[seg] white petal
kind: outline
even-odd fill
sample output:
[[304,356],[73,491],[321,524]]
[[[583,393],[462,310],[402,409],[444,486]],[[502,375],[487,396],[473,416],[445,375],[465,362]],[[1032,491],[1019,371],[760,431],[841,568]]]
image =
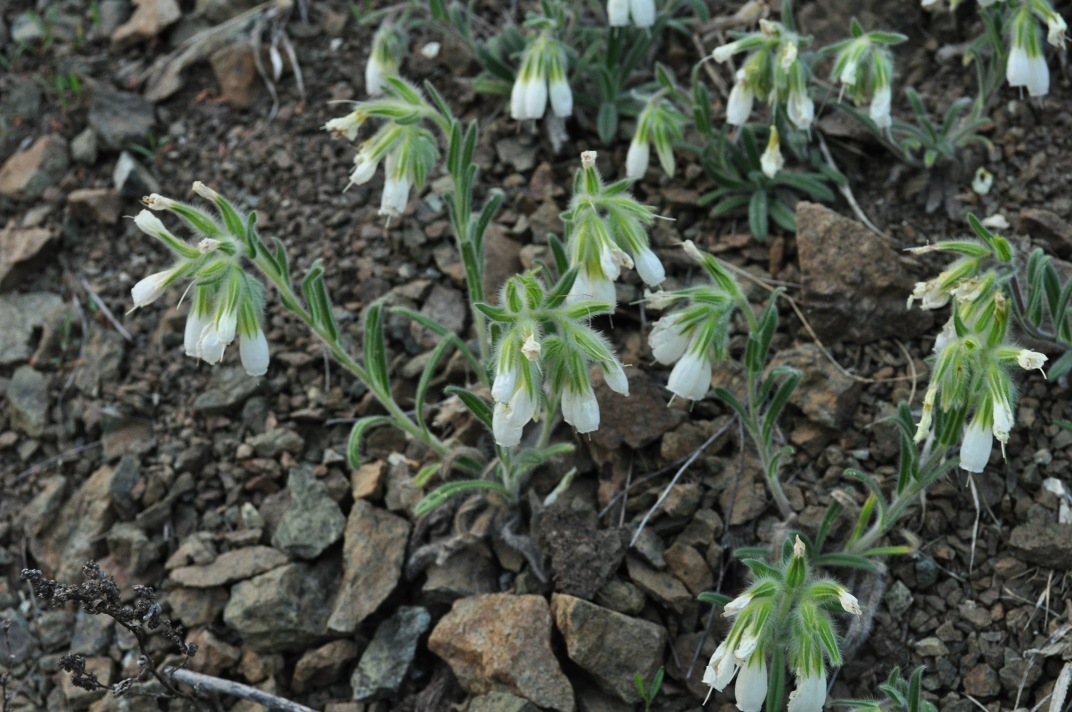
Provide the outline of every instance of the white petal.
[[369,59],[366,65],[365,73],[366,91],[371,97],[383,93],[385,74],[383,64],[373,55]]
[[797,687],[790,693],[787,712],[820,712],[826,699],[826,674],[825,669],[817,676],[801,676],[798,672]]
[[130,291],[135,308],[145,306],[151,303],[160,297],[166,289],[167,280],[171,277],[172,271],[168,270],[151,274],[137,282]]
[[496,402],[505,403],[509,401],[513,394],[517,383],[519,379],[519,373],[518,369],[512,367],[498,370],[491,389],[492,395]]
[[690,350],[679,360],[671,372],[667,385],[668,389],[679,397],[691,400],[701,400],[706,396],[711,384],[712,367],[711,363],[705,356]]
[[199,315],[192,309],[187,320],[184,335],[184,349],[187,356],[195,357],[199,357],[199,342],[202,334],[205,328],[211,322],[211,316],[207,314]]
[[729,124],[736,126],[742,126],[747,123],[753,108],[754,94],[749,84],[745,78],[743,70],[738,72],[736,83],[731,90],[728,100],[726,112],[726,119]]
[[762,709],[766,699],[768,682],[768,671],[765,656],[757,655],[758,661],[751,661],[740,670],[735,687],[736,705],[741,712],[758,712]]
[[629,386],[628,379],[620,363],[616,359],[609,364],[603,367],[604,380],[611,389],[617,393],[627,396],[629,395]]
[[1027,349],[1022,349],[1017,356],[1017,363],[1021,368],[1026,370],[1041,369],[1047,360],[1047,356],[1041,353],[1032,351]]
[[654,358],[660,363],[667,365],[672,364],[682,357],[689,344],[689,337],[682,333],[679,314],[672,314],[663,317],[655,324],[649,337],[649,344],[652,349]]
[[511,447],[519,444],[523,429],[522,427],[514,425],[508,417],[508,408],[505,403],[496,403],[493,415],[493,434],[498,445],[505,447]]
[[1049,91],[1050,77],[1047,63],[1044,56],[1041,55],[1029,58],[1029,71],[1028,80],[1026,85],[1030,96],[1035,97],[1047,95]]
[[543,117],[545,113],[548,96],[548,90],[546,82],[542,78],[529,82],[526,91],[525,102],[526,110],[526,114],[528,118],[538,119]]
[[635,136],[630,144],[627,154],[626,161],[626,177],[633,179],[638,179],[643,178],[648,168],[650,157],[650,145],[645,141],[638,141]]
[[583,392],[578,392],[567,388],[562,396],[563,406],[563,418],[580,433],[586,433],[594,431],[598,428],[600,418],[598,404],[593,393],[590,388]]
[[610,26],[626,26],[629,22],[629,0],[608,0],[607,7],[608,21]]
[[572,115],[573,101],[573,95],[569,84],[564,78],[550,82],[550,99],[553,112],[555,116],[562,118],[568,117]]
[[214,365],[221,361],[225,350],[226,344],[221,341],[217,332],[215,324],[210,322],[204,329],[198,343],[197,352],[199,357],[209,364]]
[[390,217],[398,217],[405,209],[409,201],[410,181],[404,177],[394,178],[389,177],[385,182],[379,214]]
[[660,260],[650,248],[645,248],[637,252],[634,258],[635,267],[639,275],[646,285],[651,286],[657,286],[665,280],[665,270]]
[[887,85],[875,90],[870,107],[870,117],[877,127],[881,129],[889,128],[892,124],[890,111],[891,103],[891,88]]
[[990,429],[981,425],[977,416],[970,424],[963,437],[960,452],[960,467],[968,472],[981,473],[987,465],[993,445],[993,435]]
[[630,0],[630,7],[633,23],[636,27],[642,28],[653,26],[655,19],[655,7],[654,0]]

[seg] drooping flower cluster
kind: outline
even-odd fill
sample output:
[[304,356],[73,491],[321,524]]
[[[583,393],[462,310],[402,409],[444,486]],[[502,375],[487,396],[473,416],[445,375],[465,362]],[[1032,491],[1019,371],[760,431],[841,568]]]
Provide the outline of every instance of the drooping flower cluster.
[[627,180],[605,185],[595,165],[596,152],[588,151],[581,154],[582,166],[576,177],[570,208],[561,215],[567,226],[567,249],[570,265],[578,267],[578,274],[568,298],[571,303],[592,300],[616,304],[614,283],[623,268],[635,268],[643,281],[650,286],[657,286],[665,280],[665,269],[651,248],[645,230],[654,219],[653,209],[640,203],[626,192],[631,181]]
[[544,116],[549,98],[554,116],[564,118],[572,115],[573,97],[568,80],[568,66],[567,55],[564,45],[552,36],[551,29],[545,29],[531,39],[525,50],[511,93],[510,109],[512,118],[516,120],[539,119]]
[[610,26],[627,26],[631,19],[633,25],[640,28],[650,27],[654,24],[656,15],[655,0],[608,0],[607,5],[608,22]]
[[1045,23],[1047,30],[1047,43],[1064,50],[1067,25],[1063,17],[1055,11],[1048,0],[1027,0],[1014,10],[1009,25],[1009,50],[1006,68],[1006,79],[1011,87],[1026,87],[1031,97],[1045,96],[1049,91],[1050,78],[1040,34],[1040,23]]
[[371,180],[382,161],[384,167],[385,181],[379,214],[389,218],[400,216],[407,206],[412,187],[422,188],[428,174],[438,161],[439,153],[434,135],[420,123],[421,119],[431,116],[434,112],[412,85],[396,77],[384,76],[382,87],[386,97],[358,103],[348,115],[328,121],[323,128],[338,137],[354,142],[365,121],[371,116],[388,119],[372,137],[362,142],[355,157],[348,185],[361,185]]
[[1014,411],[1017,395],[1010,373],[1014,364],[1024,369],[1040,369],[1047,359],[1045,355],[1017,346],[1009,337],[1009,310],[1002,282],[993,269],[983,271],[983,260],[994,259],[1007,264],[1013,257],[1007,241],[972,219],[972,225],[984,242],[961,241],[938,243],[924,250],[942,250],[961,255],[936,279],[917,284],[909,303],[918,298],[923,309],[938,309],[952,302],[952,313],[935,343],[931,379],[924,397],[922,413],[915,436],[916,442],[924,440],[937,424],[936,433],[941,444],[954,444],[960,439],[960,467],[971,472],[982,472],[988,462],[995,438],[1000,442],[1003,456],[1014,421]]
[[768,659],[780,652],[796,676],[796,688],[790,693],[788,712],[820,712],[826,699],[827,664],[836,667],[843,663],[830,615],[830,611],[842,611],[855,615],[862,613],[856,598],[843,587],[831,580],[815,577],[807,566],[805,545],[798,536],[791,552],[776,568],[757,561],[746,561],[756,578],[745,592],[725,606],[724,616],[735,619],[730,631],[712,656],[705,671],[703,682],[721,693],[736,676],[735,694],[736,704],[740,712],[759,712],[764,706],[768,688]]
[[[563,419],[582,434],[597,430],[600,420],[599,408],[589,377],[590,365],[598,365],[608,386],[617,393],[628,395],[628,382],[622,367],[606,339],[589,325],[591,317],[611,312],[613,304],[588,301],[567,305],[564,300],[569,283],[560,283],[552,293],[531,273],[512,277],[503,287],[499,307],[483,306],[484,314],[503,327],[497,345],[492,393],[495,404],[493,412],[493,432],[497,445],[509,447],[519,444],[525,425],[538,418],[545,400],[559,398]],[[572,271],[564,279],[572,279],[577,272]]]
[[643,178],[649,165],[651,145],[654,146],[662,168],[668,176],[673,176],[676,166],[673,151],[673,142],[681,140],[683,135],[684,117],[668,100],[657,95],[648,99],[637,118],[636,129],[627,153],[626,166],[626,176],[631,179]]
[[851,24],[852,37],[832,46],[831,50],[837,52],[833,67],[833,77],[856,105],[861,105],[870,99],[870,118],[879,129],[888,129],[892,124],[891,112],[893,61],[889,47],[907,41],[907,36],[889,32],[865,32],[854,18]]
[[728,124],[743,127],[751,114],[755,97],[763,97],[771,104],[772,110],[785,112],[795,128],[808,131],[814,119],[814,103],[808,92],[809,69],[798,55],[804,38],[788,29],[781,23],[762,19],[759,31],[742,35],[730,43],[717,47],[711,55],[716,62],[724,63],[737,54],[747,52],[748,55],[736,73],[736,80],[729,97],[726,111]]
[[686,306],[664,316],[656,322],[649,336],[649,341],[655,361],[667,365],[674,364],[666,386],[675,396],[691,400],[699,400],[705,397],[710,387],[713,361],[727,358],[729,340],[728,329],[730,320],[735,310],[747,306],[744,296],[734,278],[712,256],[702,254],[691,241],[685,241],[684,246],[686,253],[700,264],[712,279],[712,283],[650,295],[653,305],[668,306],[681,302]]
[[[250,376],[265,375],[269,364],[268,344],[263,329],[263,290],[260,283],[246,274],[240,261],[243,256],[250,257],[250,225],[243,225],[231,205],[217,193],[199,182],[194,182],[194,192],[217,205],[222,221],[194,207],[154,194],[142,199],[149,210],[143,210],[135,218],[136,227],[165,244],[179,259],[171,269],[148,276],[137,283],[131,291],[135,308],[146,306],[159,298],[168,287],[180,280],[192,280],[191,307],[184,333],[184,353],[215,365],[222,360],[226,348],[238,337],[241,362]],[[203,236],[196,248],[174,236],[150,210],[174,212],[192,229]]]

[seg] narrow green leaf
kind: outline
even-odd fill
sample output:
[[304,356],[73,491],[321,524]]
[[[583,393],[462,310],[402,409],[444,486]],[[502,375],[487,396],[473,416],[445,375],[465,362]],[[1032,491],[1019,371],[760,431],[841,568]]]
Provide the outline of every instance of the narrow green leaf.
[[617,134],[618,120],[618,113],[617,108],[612,102],[604,101],[599,108],[597,118],[597,129],[601,142],[605,144],[611,144]]
[[365,356],[365,365],[374,386],[382,392],[391,393],[385,338],[383,327],[383,302],[378,300],[372,303],[365,311],[364,350]]
[[424,415],[424,406],[432,380],[443,356],[456,345],[452,340],[444,339],[436,346],[423,370],[417,386],[415,397],[415,416],[418,424],[427,434],[428,430]]
[[456,386],[449,386],[444,389],[445,393],[458,396],[465,406],[487,427],[490,432],[493,428],[493,415],[491,407],[481,398],[467,389]]
[[760,240],[765,240],[769,233],[768,212],[767,205],[768,197],[765,191],[757,190],[752,195],[749,204],[749,210],[748,217],[750,230],[753,236]]
[[442,485],[419,501],[414,509],[414,515],[419,517],[429,513],[452,497],[463,492],[478,490],[484,490],[498,493],[509,500],[510,496],[509,492],[505,486],[498,482],[489,480],[463,480]]
[[347,459],[351,469],[360,469],[361,463],[360,447],[363,439],[367,432],[376,427],[394,424],[392,417],[379,415],[380,416],[367,416],[356,421],[353,426],[349,437],[347,449]]

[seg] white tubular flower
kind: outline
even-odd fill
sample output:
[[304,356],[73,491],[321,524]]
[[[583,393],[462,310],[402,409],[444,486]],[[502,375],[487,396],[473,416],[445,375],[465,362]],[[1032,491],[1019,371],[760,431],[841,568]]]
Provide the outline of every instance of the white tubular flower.
[[200,357],[200,349],[199,344],[202,334],[211,322],[211,314],[198,314],[197,309],[191,309],[186,323],[184,335],[184,348],[186,356],[195,357]]
[[651,27],[655,23],[656,10],[654,0],[630,0],[630,11],[634,25],[639,28]]
[[670,314],[659,319],[654,326],[648,338],[655,360],[665,365],[672,364],[683,356],[690,343],[690,337],[683,333],[680,314]]
[[1009,85],[1013,87],[1026,87],[1030,96],[1034,97],[1048,95],[1049,85],[1049,71],[1044,57],[1041,53],[1034,56],[1029,55],[1027,48],[1019,45],[1013,45],[1010,51],[1007,63],[1006,76]]
[[754,93],[743,69],[737,71],[736,81],[729,95],[726,112],[726,119],[729,124],[736,126],[742,126],[746,124],[752,111],[754,100]]
[[330,132],[337,137],[343,137],[350,141],[355,140],[365,117],[356,111],[345,116],[329,120],[322,128]]
[[753,597],[751,593],[746,592],[731,601],[724,607],[723,616],[728,617],[734,617],[740,614],[751,602]]
[[613,27],[624,26],[629,24],[629,0],[608,0],[607,5],[608,24]]
[[173,200],[160,195],[156,193],[142,198],[142,203],[151,210],[163,210],[175,207],[178,203]]
[[797,128],[805,131],[809,129],[814,119],[814,105],[813,101],[807,93],[805,88],[791,91],[787,103],[787,111],[790,119]]
[[790,693],[787,712],[821,712],[826,698],[827,677],[825,667],[816,674],[806,673],[797,670],[797,687]]
[[230,311],[222,314],[217,318],[215,329],[220,342],[225,346],[230,344],[235,338],[238,320],[236,311]]
[[629,269],[634,267],[633,259],[625,252],[615,245],[607,245],[605,244],[601,246],[600,257],[600,265],[605,276],[612,281],[620,276],[622,266]]
[[977,413],[965,433],[962,441],[960,453],[960,467],[968,472],[981,473],[987,465],[993,444],[993,432],[982,424],[980,414]]
[[1044,354],[1027,349],[1021,349],[1017,355],[1017,362],[1020,367],[1025,370],[1042,369],[1048,357]]
[[572,91],[566,77],[563,75],[553,78],[550,83],[549,92],[552,111],[556,117],[565,118],[572,115],[573,101]]
[[523,344],[521,350],[522,354],[531,362],[535,363],[539,361],[542,351],[542,347],[539,341],[535,339],[534,335],[529,335]]
[[1005,445],[1007,444],[1010,432],[1015,422],[1011,408],[1007,401],[1003,399],[994,403],[993,410],[993,418],[992,431],[995,438],[1000,442],[1002,451],[1003,459],[1005,455]]
[[770,137],[766,149],[762,155],[760,161],[762,172],[769,178],[773,179],[780,170],[784,167],[785,161],[780,149],[779,133],[775,125],[770,126]]
[[589,433],[598,429],[600,418],[598,403],[591,388],[587,387],[579,392],[567,387],[564,391],[562,396],[561,407],[564,420],[575,428],[578,433]]
[[197,345],[197,356],[210,365],[215,365],[221,361],[227,344],[221,339],[215,323],[210,321],[203,330]]
[[163,233],[167,233],[167,229],[159,218],[154,215],[150,210],[141,210],[134,218],[135,225],[144,233],[152,237],[155,237]]
[[[150,274],[135,284],[131,290],[131,294],[135,309],[150,304],[162,295],[173,275],[173,269]],[[150,214],[150,217],[156,218]]]
[[858,599],[846,590],[842,589],[839,595],[839,602],[843,609],[845,611],[854,615],[862,615],[862,611],[858,603]]
[[349,178],[349,184],[360,185],[369,181],[375,174],[378,165],[378,161],[374,159],[368,150],[363,149],[355,155],[354,162],[354,167]]
[[624,396],[629,396],[629,386],[628,379],[620,363],[616,359],[608,364],[602,365],[604,380],[610,389]]
[[533,398],[528,388],[523,382],[516,389],[507,405],[507,418],[510,423],[518,427],[522,427],[533,419],[538,405],[537,399]]
[[1065,32],[1067,29],[1067,24],[1060,14],[1054,12],[1045,18],[1048,27],[1047,42],[1053,46],[1062,49],[1065,47]]
[[734,652],[735,657],[739,663],[743,663],[751,658],[756,650],[759,642],[758,632],[755,627],[750,627],[742,636]]
[[375,50],[370,56],[365,69],[365,80],[366,92],[371,96],[382,94],[387,73],[385,65],[381,62]]
[[724,63],[730,59],[739,49],[739,44],[736,42],[732,42],[715,48],[712,53],[712,59],[719,63]]
[[386,177],[379,215],[390,217],[397,217],[404,211],[408,203],[410,188],[410,181],[403,170],[397,170],[396,162],[398,158],[395,153],[389,153],[385,161],[385,171]]
[[891,88],[888,84],[876,88],[873,94],[870,109],[870,117],[879,129],[888,129],[892,124],[891,111]]
[[567,297],[567,304],[573,304],[579,302],[592,300],[612,304],[616,304],[617,297],[614,282],[604,276],[596,277],[589,275],[585,269],[581,269]]
[[504,369],[498,370],[492,386],[491,392],[495,401],[501,403],[505,403],[509,401],[515,391],[520,375],[519,370],[515,367],[512,367]]
[[657,286],[665,280],[665,269],[660,260],[650,248],[645,247],[634,254],[634,264],[637,272],[646,285],[651,286]]
[[668,390],[682,398],[690,400],[700,400],[705,397],[710,387],[712,372],[712,364],[706,355],[690,349],[684,354],[671,371],[667,385]]
[[912,293],[907,301],[907,308],[910,308],[915,300],[920,300],[922,309],[937,309],[945,306],[950,301],[950,293],[940,288],[940,279],[933,279],[926,282],[917,282]]
[[631,179],[641,179],[645,174],[649,165],[650,155],[650,146],[648,142],[639,140],[635,135],[631,142],[627,153],[626,164],[626,176]]
[[718,647],[710,659],[702,680],[706,684],[716,690],[721,691],[731,682],[738,668],[737,662],[732,652],[724,640]]
[[493,414],[493,435],[497,444],[504,447],[512,447],[518,445],[520,442],[523,430],[523,426],[514,424],[508,416],[509,408],[504,402],[496,402]]
[[757,654],[742,667],[739,674],[734,688],[737,708],[742,712],[758,712],[763,708],[767,694],[768,680],[768,671],[765,656]]
[[524,64],[513,85],[511,92],[510,106],[511,116],[514,120],[522,120],[528,118],[525,113],[525,99],[527,84],[522,80]]
[[251,335],[240,335],[239,340],[240,357],[243,366],[249,376],[263,376],[267,371],[269,363],[269,347],[264,331],[259,328]]
[[840,83],[847,86],[851,86],[856,83],[857,75],[857,68],[858,62],[854,59],[850,58],[846,63],[839,77]]
[[525,95],[525,108],[526,118],[539,119],[543,117],[546,111],[546,107],[548,98],[548,88],[546,83],[542,77],[528,83]]

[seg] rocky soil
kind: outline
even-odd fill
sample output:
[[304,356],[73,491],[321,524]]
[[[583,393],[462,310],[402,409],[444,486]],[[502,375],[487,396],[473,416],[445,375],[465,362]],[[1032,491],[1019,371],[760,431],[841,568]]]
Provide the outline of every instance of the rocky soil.
[[[169,260],[129,220],[149,191],[191,201],[190,184],[199,179],[257,214],[263,234],[285,241],[296,273],[323,257],[341,328],[356,347],[362,340],[362,308],[379,297],[422,311],[464,335],[469,327],[463,275],[436,180],[389,226],[376,213],[383,179],[343,192],[353,151],[319,129],[346,101],[365,97],[362,75],[371,32],[341,0],[310,1],[307,16],[234,0],[13,2],[0,8],[0,616],[11,623],[0,641],[8,710],[142,710],[193,707],[79,689],[60,668],[64,654],[79,653],[103,683],[137,675],[140,650],[131,635],[107,617],[46,606],[19,577],[24,568],[40,568],[49,579],[79,584],[84,562],[95,559],[131,601],[135,585],[152,586],[165,614],[199,647],[189,667],[322,710],[604,711],[639,708],[634,676],[668,673],[654,710],[697,709],[707,690],[698,680],[725,627],[699,592],[737,593],[747,578],[732,550],[771,543],[782,524],[728,409],[714,400],[667,406],[666,370],[652,363],[643,308],[623,306],[608,333],[630,371],[630,399],[599,391],[605,424],[590,439],[559,431],[577,450],[536,475],[535,493],[518,518],[483,499],[456,501],[420,520],[411,513],[422,493],[413,478],[429,455],[391,430],[373,431],[357,471],[345,462],[349,423],[379,407],[269,295],[270,370],[265,378],[248,378],[232,353],[215,369],[181,356],[185,310],[176,293],[130,315],[130,286]],[[858,223],[848,203],[797,205],[798,232],[755,242],[743,220],[713,219],[695,203],[713,184],[682,157],[674,181],[651,169],[635,192],[674,221],[658,221],[651,237],[675,287],[695,277],[677,245],[687,238],[761,280],[747,286],[757,306],[769,295],[763,284],[784,284],[809,325],[785,303],[773,359],[805,374],[781,427],[794,452],[786,489],[802,530],[814,530],[833,496],[860,504],[866,493],[843,472],[856,467],[885,480],[896,473],[897,439],[888,417],[902,399],[919,405],[936,324],[903,306],[915,280],[935,273],[939,263],[905,256],[902,248],[967,233],[963,220],[923,209],[927,182],[835,116],[819,123],[863,210],[884,232],[882,238]],[[876,577],[833,571],[857,592],[869,615],[832,687],[834,697],[869,696],[894,666],[926,665],[925,694],[944,711],[1042,709],[1072,651],[1072,519],[1068,472],[1072,453],[1068,383],[1021,377],[1022,399],[1006,462],[996,450],[985,473],[970,479],[960,472],[937,484],[892,540],[915,548]],[[414,28],[410,47],[442,41],[433,60],[413,50],[402,65],[406,76],[434,81],[462,117],[479,121],[481,181],[508,194],[488,238],[488,288],[546,255],[581,150],[595,149],[604,175],[621,174],[630,126],[617,146],[600,146],[590,121],[570,121],[568,144],[557,155],[544,135],[517,128],[498,99],[472,91],[477,67],[450,37],[427,25]],[[986,132],[994,148],[966,155],[965,177],[984,164],[996,177],[989,195],[976,196],[962,179],[953,191],[967,211],[1007,217],[1012,236],[1072,259],[1072,112],[1068,73],[1061,73],[1044,101],[1028,101],[1004,87]],[[899,73],[936,109],[973,88],[954,48],[974,31],[970,15],[927,15],[917,3],[800,3],[799,22],[821,37],[851,14],[912,36]],[[398,395],[408,397],[438,338],[399,316],[387,324]],[[268,52],[273,31],[287,35],[297,58],[269,88],[257,73],[254,52]],[[662,47],[659,55],[686,78],[696,51],[685,44]],[[580,471],[571,488],[547,509],[539,501],[571,466]],[[619,304],[631,305],[643,292],[635,276],[620,286]],[[740,372],[726,364],[715,373],[716,386],[740,384]],[[252,710],[256,704],[221,697],[205,709]],[[213,26],[211,40],[184,54],[182,42]],[[637,524],[665,493],[636,545],[628,546]],[[152,637],[149,652],[172,663],[168,641]],[[707,708],[734,710],[728,694],[713,697]],[[462,368],[449,368],[438,385],[465,380]],[[737,9],[712,1],[715,16]]]

